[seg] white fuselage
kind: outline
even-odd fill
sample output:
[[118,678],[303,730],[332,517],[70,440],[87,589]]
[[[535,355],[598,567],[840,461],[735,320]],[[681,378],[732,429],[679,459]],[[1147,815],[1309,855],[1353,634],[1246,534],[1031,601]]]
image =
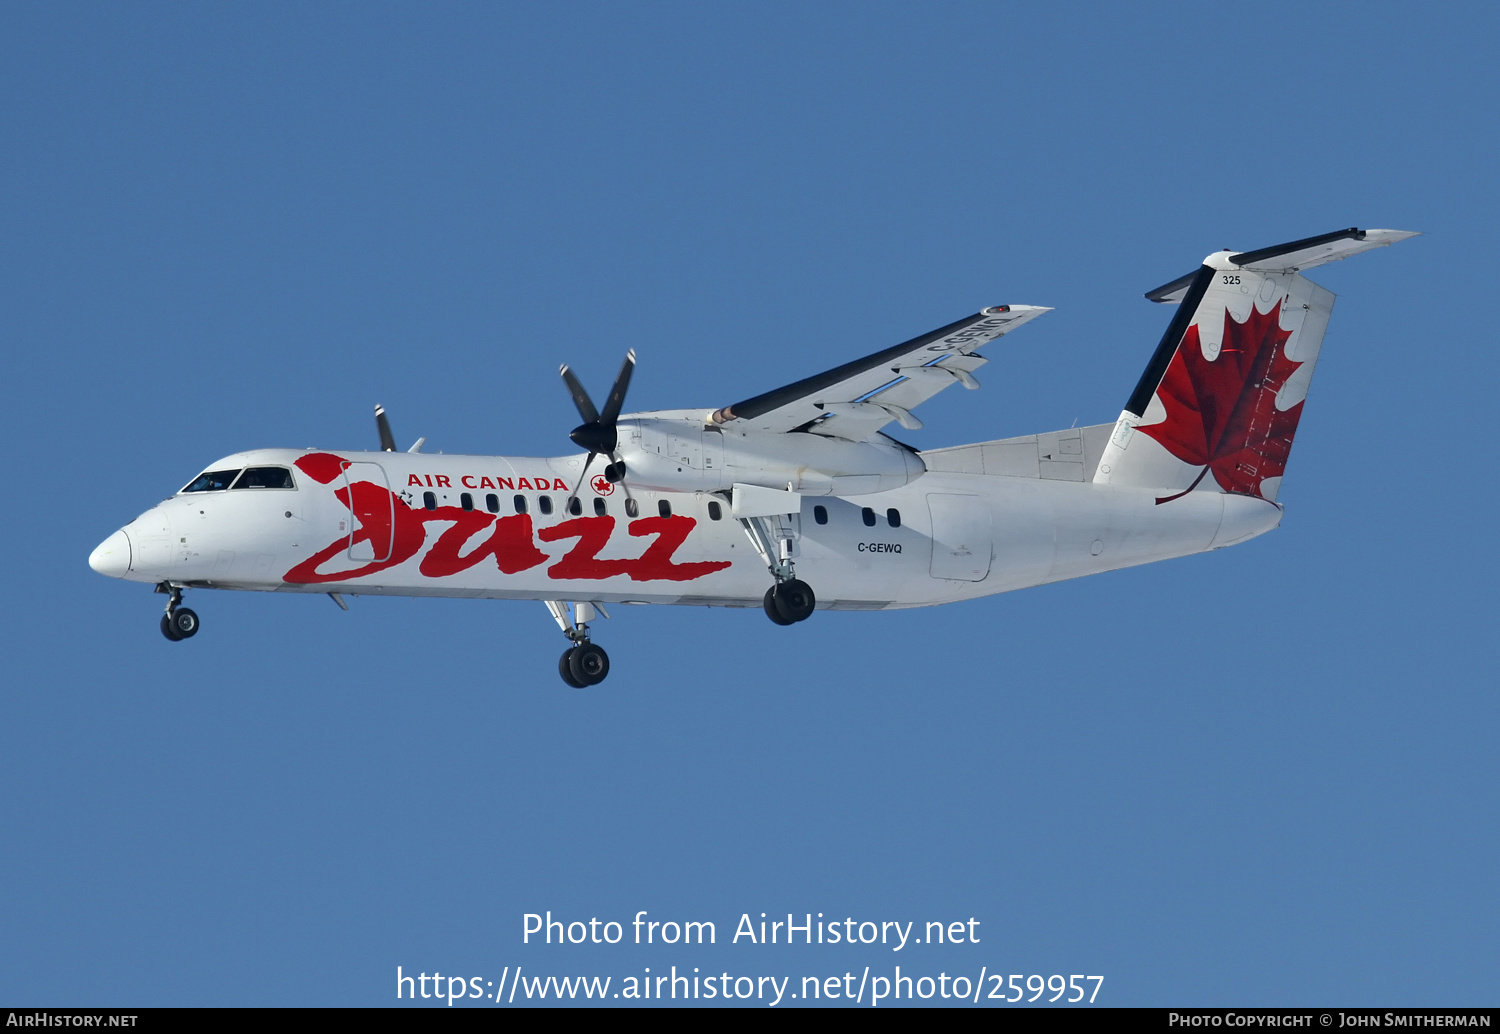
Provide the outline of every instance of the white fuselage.
[[[582,457],[532,458],[352,452],[314,453],[272,448],[228,456],[216,468],[280,465],[293,471],[295,487],[183,491],[146,512],[100,545],[90,563],[104,573],[135,581],[247,590],[759,607],[772,577],[724,497],[707,493],[634,490],[638,516],[628,515],[624,489],[592,477],[579,491],[580,515],[564,513],[564,504],[582,469]],[[1281,509],[1261,499],[1201,490],[1160,506],[1154,490],[1073,481],[929,471],[892,490],[849,497],[808,497],[779,524],[793,545],[796,576],[815,588],[820,609],[860,610],[923,606],[982,596],[1218,548],[1264,533],[1280,523]]]

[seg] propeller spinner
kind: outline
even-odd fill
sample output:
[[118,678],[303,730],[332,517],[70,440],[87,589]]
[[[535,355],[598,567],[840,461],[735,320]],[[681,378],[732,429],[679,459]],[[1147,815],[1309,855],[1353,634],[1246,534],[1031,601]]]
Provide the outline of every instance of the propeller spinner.
[[612,483],[621,483],[629,500],[633,501],[627,486],[623,485],[625,465],[618,455],[618,435],[616,425],[636,362],[635,352],[630,349],[618,374],[602,411],[597,410],[588,394],[570,368],[565,363],[559,370],[583,422],[568,435],[578,447],[587,450],[588,455],[578,482],[568,498],[564,509],[569,509],[585,481],[594,458],[599,455],[608,456],[612,462],[605,470],[605,478]]

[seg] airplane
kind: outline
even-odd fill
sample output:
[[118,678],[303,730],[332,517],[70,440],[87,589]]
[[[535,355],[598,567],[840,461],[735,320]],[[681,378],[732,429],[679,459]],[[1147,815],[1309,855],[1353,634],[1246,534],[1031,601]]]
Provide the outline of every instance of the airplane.
[[559,371],[582,421],[568,436],[581,452],[546,458],[421,453],[423,439],[399,453],[383,407],[375,409],[381,451],[258,449],[216,460],[172,496],[107,537],[88,558],[94,571],[152,585],[168,597],[159,630],[174,643],[196,636],[200,619],[181,602],[185,589],[207,588],[327,594],[346,611],[345,595],[437,596],[541,601],[569,642],[558,666],[563,682],[580,689],[603,682],[611,666],[590,627],[614,605],[659,604],[760,608],[777,626],[802,622],[817,610],[870,611],[939,605],[1216,549],[1250,540],[1280,525],[1282,477],[1335,297],[1300,274],[1308,269],[1417,235],[1408,231],[1348,229],[1252,251],[1212,253],[1195,270],[1145,295],[1177,309],[1121,413],[1112,423],[920,451],[884,433],[889,424],[919,430],[916,407],[953,384],[978,389],[979,349],[1051,310],[1027,305],[996,305],[895,346],[721,408],[621,413],[637,357],[629,352],[600,410],[567,364]]

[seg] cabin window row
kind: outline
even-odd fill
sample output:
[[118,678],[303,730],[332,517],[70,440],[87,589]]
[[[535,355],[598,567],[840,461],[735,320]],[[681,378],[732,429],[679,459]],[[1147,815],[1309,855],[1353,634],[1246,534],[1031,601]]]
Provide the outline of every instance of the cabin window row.
[[[860,510],[863,524],[868,527],[875,527],[879,521],[874,508],[865,507]],[[895,508],[888,508],[885,512],[885,518],[887,525],[891,528],[899,528],[901,524],[901,516],[899,510]],[[820,504],[813,507],[814,520],[819,525],[826,525],[829,520],[828,511],[826,507]]]
[[[550,515],[555,511],[552,496],[542,495],[537,498],[536,509],[543,515]],[[525,514],[529,512],[528,496],[517,494],[512,497],[512,506],[516,514]],[[501,499],[495,492],[484,495],[485,508],[491,513],[499,513],[501,509]],[[422,497],[424,509],[434,512],[438,507],[438,500],[435,492],[425,491]],[[567,512],[573,516],[582,516],[584,508],[582,500],[575,496],[566,505]],[[709,518],[715,521],[721,520],[723,513],[721,503],[711,500],[707,506]],[[473,494],[466,492],[460,494],[460,507],[468,513],[476,508]],[[608,512],[606,500],[597,497],[592,500],[592,510],[596,516],[604,516]],[[639,516],[640,510],[638,502],[633,498],[626,498],[625,509],[627,516],[634,518]],[[672,517],[671,503],[662,498],[657,504],[658,514],[662,517]]]

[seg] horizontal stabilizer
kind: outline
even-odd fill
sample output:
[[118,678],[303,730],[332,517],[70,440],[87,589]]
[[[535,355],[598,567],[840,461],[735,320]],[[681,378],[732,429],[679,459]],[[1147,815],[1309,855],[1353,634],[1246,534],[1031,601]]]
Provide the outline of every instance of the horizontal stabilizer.
[[[1265,273],[1295,273],[1416,236],[1416,232],[1383,229],[1365,230],[1351,228],[1257,250],[1237,253],[1217,253],[1204,262],[1220,269],[1240,268]],[[1154,302],[1177,304],[1184,299],[1197,270],[1146,293],[1145,297]]]
[[1145,297],[1152,302],[1176,304],[1182,301],[1197,274],[1196,270],[1146,293]]
[[1230,256],[1230,261],[1242,268],[1263,272],[1293,273],[1305,270],[1416,236],[1416,232],[1381,229],[1362,231],[1354,228],[1342,231]]

